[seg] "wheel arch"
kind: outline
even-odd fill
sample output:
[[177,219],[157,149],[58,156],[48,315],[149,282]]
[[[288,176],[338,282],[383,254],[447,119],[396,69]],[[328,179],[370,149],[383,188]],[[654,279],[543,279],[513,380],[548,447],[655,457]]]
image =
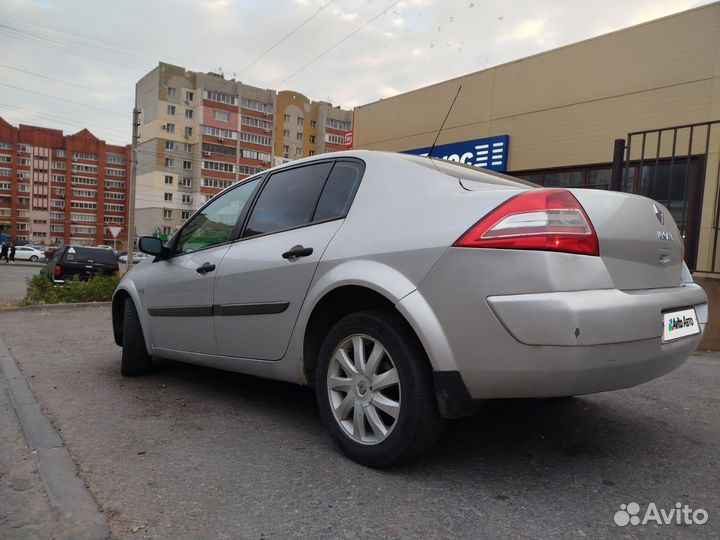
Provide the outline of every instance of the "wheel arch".
[[147,351],[153,351],[144,310],[140,301],[137,291],[134,287],[122,283],[114,293],[111,306],[113,334],[114,340],[118,346],[122,346],[124,312],[126,299],[131,299],[135,305],[140,323],[143,331],[143,335]]
[[352,313],[365,310],[388,311],[392,312],[407,325],[414,337],[425,352],[427,362],[427,351],[418,337],[415,331],[404,315],[396,308],[395,303],[382,293],[368,286],[357,284],[344,284],[325,292],[323,296],[316,302],[308,318],[304,329],[302,355],[303,360],[302,365],[303,374],[308,384],[313,385],[318,356],[323,340],[332,326],[344,317]]

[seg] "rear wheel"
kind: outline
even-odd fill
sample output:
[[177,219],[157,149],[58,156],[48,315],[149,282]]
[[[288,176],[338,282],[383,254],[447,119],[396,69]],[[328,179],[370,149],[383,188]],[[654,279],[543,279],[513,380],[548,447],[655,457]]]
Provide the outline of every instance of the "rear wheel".
[[151,370],[152,364],[152,358],[147,352],[143,332],[135,306],[131,298],[125,298],[123,326],[121,370],[121,374],[125,376],[132,376],[146,374]]
[[343,452],[356,461],[369,466],[382,467],[409,460],[427,450],[441,435],[444,422],[439,414],[432,379],[432,373],[424,351],[405,321],[395,314],[387,312],[365,311],[346,316],[333,326],[322,344],[316,375],[316,396],[322,418],[331,435]]

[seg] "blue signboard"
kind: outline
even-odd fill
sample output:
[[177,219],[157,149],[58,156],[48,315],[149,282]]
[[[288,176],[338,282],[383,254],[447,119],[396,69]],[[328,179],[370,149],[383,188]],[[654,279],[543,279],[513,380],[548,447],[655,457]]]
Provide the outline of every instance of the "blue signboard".
[[[434,146],[432,157],[458,162],[499,172],[505,172],[507,168],[508,157],[509,135],[502,135],[491,137]],[[416,155],[427,156],[431,147],[409,150],[402,152]]]

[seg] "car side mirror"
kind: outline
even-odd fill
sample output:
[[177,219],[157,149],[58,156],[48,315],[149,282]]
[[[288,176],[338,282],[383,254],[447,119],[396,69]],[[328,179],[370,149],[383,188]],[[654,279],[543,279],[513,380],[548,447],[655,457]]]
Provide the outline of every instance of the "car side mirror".
[[169,250],[163,244],[162,240],[158,238],[150,236],[144,236],[139,238],[138,245],[139,250],[149,255],[156,256],[162,258],[167,258],[169,255]]

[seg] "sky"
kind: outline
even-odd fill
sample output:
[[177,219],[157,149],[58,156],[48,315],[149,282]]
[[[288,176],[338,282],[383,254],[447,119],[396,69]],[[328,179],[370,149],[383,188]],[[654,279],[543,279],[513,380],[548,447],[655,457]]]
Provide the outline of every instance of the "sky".
[[197,71],[213,71],[258,87],[300,92],[313,100],[324,100],[350,108],[709,3],[699,0],[233,0],[0,0],[0,115],[14,125],[23,123],[55,128],[72,134],[85,127],[111,144],[129,144],[135,82],[163,61]]

